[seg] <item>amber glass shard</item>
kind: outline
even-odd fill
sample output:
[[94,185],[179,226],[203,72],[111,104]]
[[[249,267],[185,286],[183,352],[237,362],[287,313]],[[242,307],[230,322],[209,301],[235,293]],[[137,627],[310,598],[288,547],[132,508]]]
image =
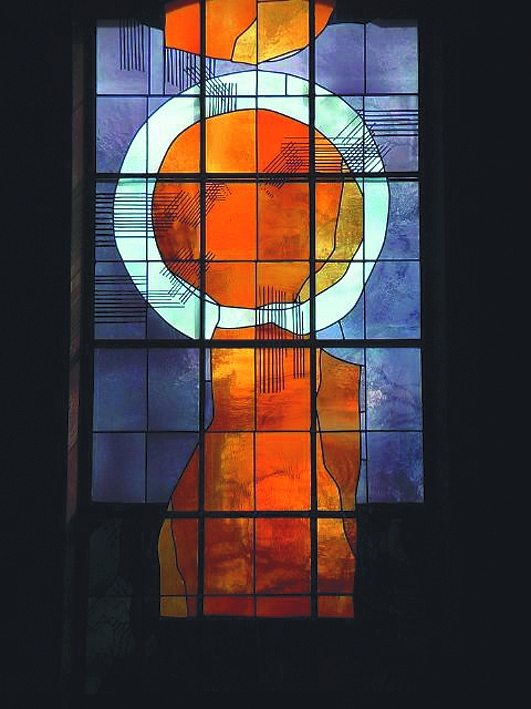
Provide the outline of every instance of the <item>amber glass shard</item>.
[[317,259],[324,259],[329,258],[336,247],[336,231],[343,188],[343,183],[339,182],[324,183],[320,182],[315,185],[315,208],[316,212],[315,251]]
[[300,597],[296,596],[292,597],[287,596],[273,597],[263,597],[257,596],[256,602],[257,606],[257,616],[262,617],[305,617],[311,615],[311,602],[309,597]]
[[258,518],[256,524],[256,593],[288,594],[293,593],[310,593],[310,527],[308,519],[280,518]]
[[318,506],[320,510],[334,511],[341,511],[342,507],[342,501],[340,488],[330,473],[324,465],[322,449],[320,438],[318,436],[317,441],[317,448],[316,452],[317,456],[317,494]]
[[[184,519],[172,520],[168,519],[164,521],[159,540],[160,589],[161,597],[161,615],[196,615],[195,595],[197,591],[198,553],[198,523],[196,519]],[[184,612],[183,599],[186,604],[186,612]]]
[[205,510],[252,510],[254,506],[254,480],[253,476],[254,450],[254,435],[250,433],[216,433],[208,432],[205,436]]
[[254,597],[246,596],[238,596],[205,596],[203,603],[203,612],[207,615],[252,616],[255,614],[255,602]]
[[244,348],[240,349],[211,349],[212,386],[214,405],[214,417],[209,429],[211,431],[250,431],[255,429],[254,382],[254,367],[255,353],[252,349]]
[[318,599],[318,617],[331,617],[354,618],[353,596],[320,596]]
[[352,593],[354,580],[355,559],[347,539],[342,519],[319,519],[317,528],[318,536],[318,559],[317,563],[318,575],[318,592],[323,593]]
[[205,519],[204,585],[205,594],[248,594],[253,592],[253,573],[252,550],[253,535],[252,520],[248,519]]
[[[353,510],[355,506],[355,498],[360,468],[360,450],[361,440],[359,432],[354,432],[328,433],[321,433],[320,438],[322,453],[323,468],[337,486],[340,497],[340,509]],[[321,504],[327,497],[323,483],[323,489],[318,489],[319,506],[322,508],[326,506]]]
[[325,351],[321,351],[320,362],[320,383],[317,398],[317,408],[320,431],[338,431],[347,430],[352,431],[359,430],[360,423],[359,418],[359,399],[360,365],[350,363],[332,356]]
[[296,432],[269,433],[257,432],[256,437],[256,502],[257,510],[308,510],[310,506],[310,433]]
[[160,600],[160,615],[164,617],[185,617],[189,616],[187,602],[185,597],[167,596],[162,596]]
[[177,567],[176,549],[171,526],[171,520],[167,519],[163,523],[159,537],[158,547],[160,567],[160,583],[161,595],[170,594],[185,594],[185,587],[184,580]]

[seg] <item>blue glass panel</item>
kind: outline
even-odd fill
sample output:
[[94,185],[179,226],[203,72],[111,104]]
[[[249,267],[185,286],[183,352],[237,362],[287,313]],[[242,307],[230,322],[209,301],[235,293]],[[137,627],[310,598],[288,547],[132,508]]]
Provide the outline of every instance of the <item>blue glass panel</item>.
[[418,433],[390,432],[368,433],[368,470],[369,502],[423,502],[423,495],[422,435]]
[[199,355],[197,350],[191,349],[150,349],[149,354],[149,373],[148,378],[149,400],[149,430],[172,431],[198,431],[199,413]]
[[420,350],[411,348],[383,349],[376,348],[367,350],[366,381],[367,415],[367,428],[374,430],[420,430],[422,426],[420,353]]
[[145,502],[145,435],[141,433],[95,433],[93,441],[93,468],[92,493],[94,501],[109,502]]
[[95,351],[94,374],[94,429],[101,431],[140,431],[146,428],[146,350],[130,350],[126,349],[108,350],[100,350]]
[[[96,150],[96,168],[98,172],[118,172],[121,167],[124,155],[131,141],[147,117],[147,102],[145,98],[133,97],[114,98],[110,97],[100,97],[97,101]],[[147,163],[143,169],[147,169]]]
[[171,494],[198,442],[198,434],[192,433],[149,433],[147,440],[147,502],[162,502],[167,503]]
[[419,266],[418,262],[402,261],[377,262],[366,286],[366,332],[368,338],[415,338],[420,336],[420,295]]
[[414,259],[419,257],[419,195],[418,182],[401,182],[391,181],[389,185],[390,193],[389,216],[385,241],[380,257],[381,260],[390,259]]
[[418,91],[417,70],[417,31],[416,27],[381,25],[368,23],[366,36],[367,88],[367,93],[414,93]]
[[[96,264],[95,275],[94,333],[96,338],[107,339],[126,338],[131,339],[144,338],[146,329],[146,302],[133,283],[122,261],[102,262]],[[146,266],[140,263],[135,265],[145,272]]]

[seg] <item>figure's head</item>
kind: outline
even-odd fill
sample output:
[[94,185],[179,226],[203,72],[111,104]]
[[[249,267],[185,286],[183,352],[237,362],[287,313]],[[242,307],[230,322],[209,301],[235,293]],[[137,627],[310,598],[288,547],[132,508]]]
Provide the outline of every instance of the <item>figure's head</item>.
[[[246,109],[207,118],[205,126],[205,168],[212,177],[205,185],[204,200],[205,223],[204,240],[206,256],[205,287],[207,295],[221,305],[244,308],[256,308],[271,302],[305,300],[309,298],[310,208],[315,205],[315,251],[316,293],[324,290],[340,279],[362,240],[362,193],[351,178],[339,150],[326,138],[315,130],[315,163],[319,176],[315,183],[314,200],[310,193],[309,127],[303,123],[271,110]],[[197,122],[181,133],[167,150],[153,196],[153,227],[160,255],[171,272],[191,285],[199,288],[200,222],[200,180],[177,181],[168,177],[172,173],[199,174],[200,130]],[[215,173],[226,176],[215,180]]]

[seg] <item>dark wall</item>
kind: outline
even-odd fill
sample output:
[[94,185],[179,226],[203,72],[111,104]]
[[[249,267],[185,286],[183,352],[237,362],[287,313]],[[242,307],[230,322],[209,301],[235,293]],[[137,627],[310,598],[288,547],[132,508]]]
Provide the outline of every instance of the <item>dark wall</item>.
[[[4,19],[4,38],[3,115],[9,120],[3,132],[4,209],[3,298],[3,424],[4,430],[2,475],[5,530],[2,541],[2,579],[9,592],[3,603],[6,619],[1,630],[6,648],[3,663],[5,678],[0,684],[16,706],[15,698],[33,692],[58,701],[63,581],[65,466],[68,337],[71,101],[70,0],[47,3],[29,0]],[[436,493],[438,501],[426,535],[434,555],[428,559],[430,577],[428,602],[439,618],[425,671],[427,686],[463,689],[475,693],[488,689],[492,675],[494,614],[491,589],[494,578],[496,525],[493,513],[494,485],[487,454],[498,431],[483,428],[488,407],[487,389],[494,380],[482,349],[487,321],[484,311],[484,294],[488,288],[484,254],[493,237],[491,219],[494,195],[487,185],[485,146],[493,144],[487,138],[485,86],[495,77],[492,58],[482,38],[488,23],[477,0],[433,3],[435,16],[427,20],[433,41],[440,44],[431,76],[443,91],[439,107],[443,127],[444,179],[438,187],[444,209],[445,259],[441,265],[447,285],[444,317],[446,337],[440,357],[446,360],[447,432],[449,445],[445,479]]]

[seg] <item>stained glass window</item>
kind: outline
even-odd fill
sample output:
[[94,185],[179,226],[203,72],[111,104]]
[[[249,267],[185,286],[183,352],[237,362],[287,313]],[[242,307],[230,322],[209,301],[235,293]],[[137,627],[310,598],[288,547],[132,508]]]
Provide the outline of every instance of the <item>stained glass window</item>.
[[[344,21],[333,0],[209,0],[167,2],[160,26],[132,19],[99,21],[96,31],[94,228],[93,375],[90,500],[95,509],[121,509],[134,504],[161,511],[147,596],[157,594],[159,617],[353,618],[360,508],[375,503],[421,503],[423,499],[419,228],[417,35],[415,22]],[[109,518],[92,536],[92,589],[104,584],[96,550],[103,541],[114,550],[127,521]],[[130,587],[110,582],[103,605],[132,597]]]

